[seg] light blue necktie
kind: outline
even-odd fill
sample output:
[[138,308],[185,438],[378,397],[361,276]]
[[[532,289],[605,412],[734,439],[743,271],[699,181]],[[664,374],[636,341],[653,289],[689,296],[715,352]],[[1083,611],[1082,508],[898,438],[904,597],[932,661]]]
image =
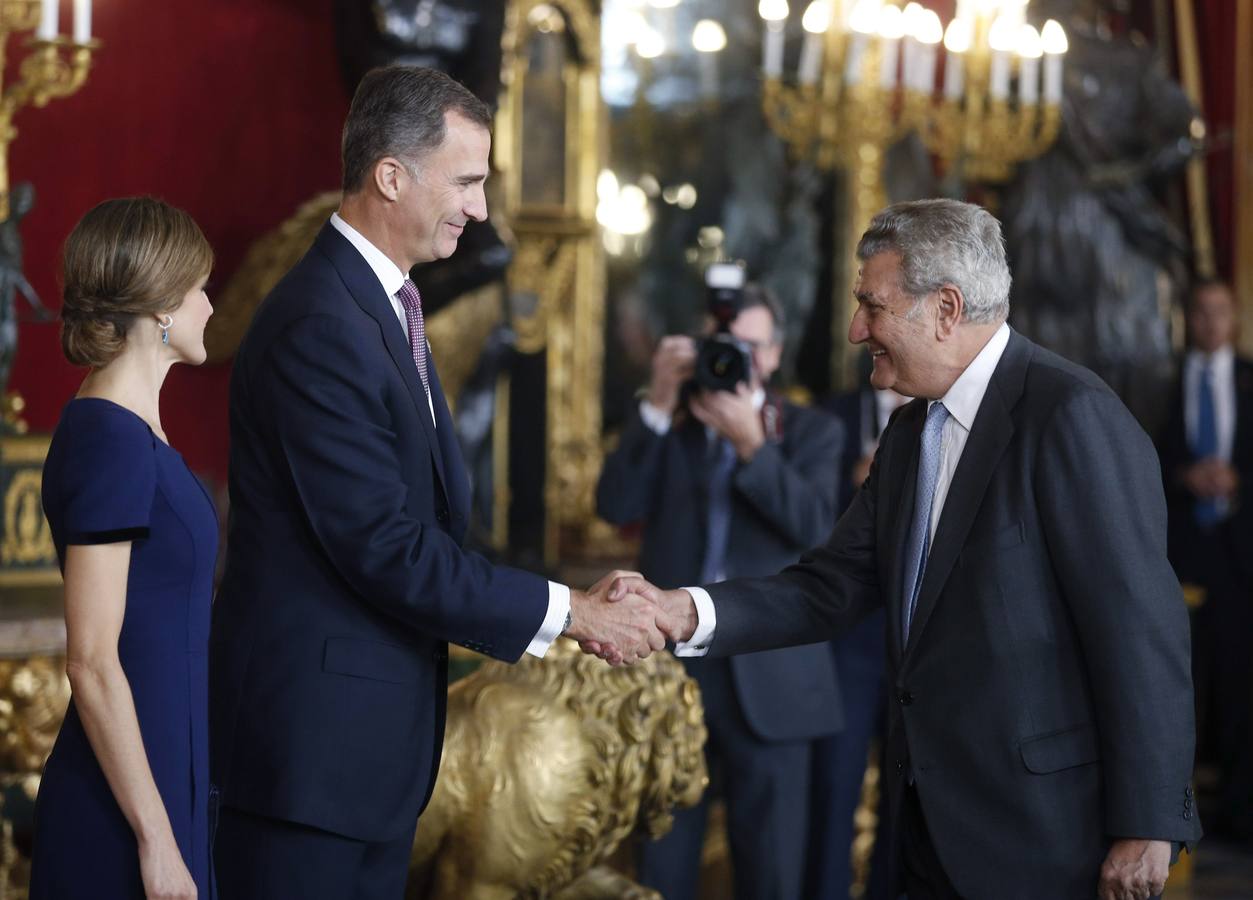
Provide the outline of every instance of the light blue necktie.
[[916,481],[914,512],[904,554],[902,645],[907,643],[909,631],[925,569],[930,540],[930,518],[940,469],[942,428],[949,414],[942,402],[934,402],[928,411],[922,435]]
[[[1198,380],[1196,430],[1193,442],[1193,453],[1199,461],[1216,456],[1218,452],[1218,440],[1212,366],[1206,362],[1202,367]],[[1203,528],[1211,527],[1220,521],[1221,515],[1218,500],[1211,498],[1196,500],[1194,507],[1194,517],[1198,525]]]
[[712,448],[710,477],[708,485],[708,510],[706,550],[701,575],[701,584],[710,584],[722,579],[725,574],[725,560],[731,520],[731,481],[736,462],[736,454],[731,444],[725,439],[715,440]]

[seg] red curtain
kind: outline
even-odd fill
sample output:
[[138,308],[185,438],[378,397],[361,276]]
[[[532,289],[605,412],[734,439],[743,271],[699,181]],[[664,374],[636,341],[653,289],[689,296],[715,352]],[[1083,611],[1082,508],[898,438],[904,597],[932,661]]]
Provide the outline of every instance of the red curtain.
[[[339,133],[348,104],[339,74],[328,0],[96,0],[94,30],[102,42],[87,82],[75,96],[18,112],[15,123],[20,135],[10,147],[11,182],[33,182],[37,204],[23,224],[26,275],[47,306],[59,308],[59,253],[65,238],[84,211],[105,198],[150,193],[187,210],[197,219],[218,255],[209,289],[226,283],[254,239],[287,218],[303,200],[339,184]],[[223,484],[227,457],[227,393],[229,366],[177,367],[172,370],[163,393],[163,426],[193,468]],[[85,373],[68,365],[60,354],[57,323],[24,323],[10,388],[20,392],[28,404],[26,417],[33,430],[50,431]],[[72,17],[70,0],[62,0],[62,32],[68,31]],[[9,55],[20,60],[26,51],[21,41],[11,40]],[[6,78],[15,78],[16,65],[12,60]]]

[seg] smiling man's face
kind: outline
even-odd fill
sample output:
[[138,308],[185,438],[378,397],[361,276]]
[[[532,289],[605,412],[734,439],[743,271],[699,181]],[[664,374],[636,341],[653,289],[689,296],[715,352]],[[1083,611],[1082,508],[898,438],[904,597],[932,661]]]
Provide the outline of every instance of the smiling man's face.
[[469,220],[483,221],[487,215],[484,186],[489,170],[490,136],[488,130],[454,112],[447,112],[445,118],[446,130],[443,142],[416,165],[412,174],[404,173],[404,195],[400,198],[406,211],[412,243],[409,257],[420,263],[449,257],[455,252],[460,235]]
[[866,345],[874,360],[870,383],[877,389],[891,389],[905,396],[930,397],[927,388],[938,362],[938,352],[931,296],[917,301],[902,289],[901,256],[892,250],[873,255],[862,262],[854,293],[858,305],[849,329],[850,343]]

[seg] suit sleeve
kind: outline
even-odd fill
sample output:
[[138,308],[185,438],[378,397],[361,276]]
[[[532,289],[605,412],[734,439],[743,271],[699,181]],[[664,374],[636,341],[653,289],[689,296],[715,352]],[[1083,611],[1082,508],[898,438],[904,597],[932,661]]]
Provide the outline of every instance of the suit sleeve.
[[1088,388],[1061,401],[1042,437],[1034,485],[1052,565],[1077,628],[1092,691],[1102,752],[1106,833],[1112,837],[1176,840],[1192,840],[1200,834],[1184,803],[1193,764],[1194,721],[1188,620],[1179,585],[1166,557],[1166,512],[1155,452],[1146,435],[1113,394]]
[[399,448],[382,392],[383,379],[369,345],[334,317],[311,316],[295,322],[273,346],[255,387],[265,394],[282,463],[289,470],[304,518],[333,567],[364,601],[424,633],[455,643],[471,642],[498,659],[517,660],[537,633],[548,609],[549,586],[543,578],[521,571],[492,565],[478,555],[464,551],[443,529],[415,518],[405,509],[409,488],[400,475],[398,453],[426,452],[426,448]]
[[645,521],[651,511],[653,498],[661,486],[664,450],[668,435],[660,435],[648,428],[636,409],[623,430],[618,446],[605,460],[596,490],[597,513],[608,522],[621,526]]
[[824,641],[843,634],[881,603],[877,570],[875,525],[878,484],[878,463],[876,458],[865,486],[836,524],[826,543],[805,553],[797,563],[770,577],[735,579],[707,587],[716,609],[717,621],[709,656],[725,656]]
[[836,505],[840,488],[839,462],[843,444],[843,427],[838,421],[820,413],[812,412],[806,417],[804,433],[795,435],[795,450],[789,460],[778,445],[769,443],[763,445],[750,461],[736,469],[733,483],[740,495],[778,532],[797,547],[813,546],[828,536],[836,521]]

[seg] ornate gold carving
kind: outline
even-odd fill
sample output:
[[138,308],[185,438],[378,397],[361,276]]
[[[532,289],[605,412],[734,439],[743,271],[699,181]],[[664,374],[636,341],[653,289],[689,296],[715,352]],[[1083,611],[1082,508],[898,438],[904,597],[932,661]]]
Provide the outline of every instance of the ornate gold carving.
[[[568,896],[561,892],[610,855],[625,837],[637,830],[656,838],[672,826],[671,808],[694,806],[707,783],[703,746],[706,736],[698,688],[672,656],[662,652],[633,667],[614,668],[581,653],[572,642],[560,638],[542,661],[527,656],[515,666],[491,661],[450,689],[443,761],[431,802],[420,820],[414,847],[407,898],[435,900]],[[570,897],[622,897],[621,882],[610,879],[618,893],[571,893]]]
[[0,771],[24,779],[41,771],[54,742],[69,701],[70,689],[63,656],[23,659],[0,659]]
[[[32,803],[38,790],[40,776],[65,714],[70,695],[70,688],[61,655],[25,659],[0,659],[0,792],[18,786]],[[30,863],[19,852],[14,842],[11,824],[0,805],[0,900],[26,900]]]
[[[584,549],[594,515],[594,489],[602,459],[600,449],[604,295],[604,266],[595,217],[595,182],[602,160],[601,120],[603,107],[599,92],[600,35],[597,11],[587,0],[513,0],[506,10],[502,80],[506,86],[496,124],[496,165],[503,175],[506,216],[517,239],[517,254],[510,270],[511,316],[523,352],[547,351],[547,469],[545,481],[546,532],[544,542],[546,560],[553,565],[565,551]],[[552,36],[555,15],[563,21],[562,36],[568,47],[562,72],[565,95],[563,202],[559,207],[526,204],[521,180],[526,150],[522,141],[531,40]]]
[[60,577],[55,550],[49,526],[43,514],[41,495],[42,466],[49,444],[47,436],[16,435],[0,438],[0,487],[3,491],[0,526],[0,586],[50,585],[59,583]]

